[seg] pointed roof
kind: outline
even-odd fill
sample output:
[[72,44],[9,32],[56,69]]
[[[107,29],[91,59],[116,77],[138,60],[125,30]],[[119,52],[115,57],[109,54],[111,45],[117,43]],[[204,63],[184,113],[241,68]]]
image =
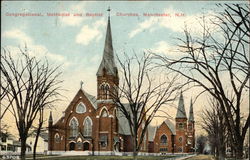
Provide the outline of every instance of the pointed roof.
[[147,127],[148,131],[148,141],[154,141],[154,140],[158,126],[156,126],[148,125],[148,129]]
[[190,122],[194,122],[193,108],[192,98],[190,104],[189,116],[189,120]]
[[[127,119],[121,110],[118,107],[117,112],[117,117],[119,125],[119,126],[118,130],[119,134],[126,135],[131,135],[129,124],[128,120]],[[129,104],[123,104],[127,111],[130,112],[131,116],[132,115]]]
[[110,23],[110,17],[109,15],[108,20],[106,35],[105,44],[104,46],[103,57],[100,65],[97,72],[97,76],[102,76],[103,74],[103,69],[105,68],[107,74],[110,75],[114,75],[115,77],[117,70],[117,68],[114,61],[113,47],[112,42],[111,26]]
[[164,122],[168,127],[174,136],[175,135],[176,135],[175,127],[173,123],[168,119],[167,118]]
[[97,101],[96,97],[86,92],[84,89],[80,88],[80,91],[84,92],[83,93],[87,98],[95,109],[97,109]]
[[187,118],[185,109],[183,95],[181,90],[181,92],[179,102],[177,111],[176,118]]
[[50,111],[49,120],[49,122],[53,122],[52,113],[52,111]]

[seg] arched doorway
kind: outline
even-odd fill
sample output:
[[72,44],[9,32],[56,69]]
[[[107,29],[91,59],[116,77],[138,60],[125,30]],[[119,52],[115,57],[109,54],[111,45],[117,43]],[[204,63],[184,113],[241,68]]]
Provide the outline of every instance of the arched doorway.
[[70,151],[75,150],[75,143],[73,142],[72,141],[69,145],[69,149]]
[[114,150],[115,152],[119,152],[120,150],[120,143],[119,142],[115,142],[114,146]]
[[84,142],[83,144],[83,148],[84,152],[85,150],[89,150],[89,143],[88,142]]

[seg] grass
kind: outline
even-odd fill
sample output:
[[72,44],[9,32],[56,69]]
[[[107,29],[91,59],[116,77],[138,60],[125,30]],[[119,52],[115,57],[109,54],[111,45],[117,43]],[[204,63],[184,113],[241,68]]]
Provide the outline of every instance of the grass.
[[[133,160],[133,157],[131,156],[62,156],[58,157],[47,157],[46,158],[44,157],[40,159],[38,157],[37,160],[45,160],[43,159],[50,160]],[[137,160],[162,160],[170,157],[172,156],[137,156]]]

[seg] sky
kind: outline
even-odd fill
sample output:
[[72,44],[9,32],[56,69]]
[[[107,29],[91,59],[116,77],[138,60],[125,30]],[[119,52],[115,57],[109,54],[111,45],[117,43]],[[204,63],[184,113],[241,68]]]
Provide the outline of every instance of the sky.
[[[63,88],[66,89],[65,96],[53,113],[54,119],[58,119],[62,114],[58,114],[65,109],[80,88],[80,81],[84,82],[83,86],[84,90],[93,95],[96,95],[96,72],[101,61],[104,45],[108,13],[107,10],[110,6],[111,24],[114,51],[116,55],[120,56],[125,52],[128,54],[141,54],[146,50],[150,50],[157,53],[174,57],[180,56],[177,52],[169,52],[176,48],[177,38],[183,36],[183,31],[186,25],[191,30],[195,32],[202,32],[201,28],[197,23],[197,18],[203,16],[207,16],[219,10],[215,5],[218,1],[145,1],[141,2],[129,1],[103,1],[99,2],[91,1],[27,1],[19,2],[3,1],[1,12],[1,46],[14,52],[18,52],[18,47],[24,47],[26,44],[30,52],[35,56],[39,58],[46,57],[52,65],[61,65],[63,85]],[[199,91],[190,91],[191,94],[184,94],[187,115],[189,112],[190,99]],[[196,113],[202,109],[203,105],[202,100],[193,108]],[[165,14],[165,16],[145,16],[146,13],[153,14]],[[69,16],[50,16],[54,14],[63,14],[69,14]],[[23,16],[24,13],[33,14],[36,16]],[[174,109],[171,115],[176,116]],[[154,122],[159,124],[160,122]]]

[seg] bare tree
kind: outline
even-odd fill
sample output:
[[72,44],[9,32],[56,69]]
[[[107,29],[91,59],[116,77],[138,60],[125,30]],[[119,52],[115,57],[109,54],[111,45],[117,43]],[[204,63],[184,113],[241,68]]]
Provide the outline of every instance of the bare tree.
[[[186,28],[185,33],[185,39],[179,39],[183,44],[179,45],[181,51],[186,55],[178,59],[171,59],[167,57],[158,56],[162,62],[161,65],[178,73],[189,80],[190,83],[194,82],[195,86],[201,87],[205,90],[201,93],[208,92],[217,100],[223,113],[229,134],[231,134],[233,145],[236,152],[236,157],[240,159],[243,155],[243,145],[246,133],[249,127],[250,120],[249,113],[246,117],[247,119],[243,124],[241,120],[242,108],[242,101],[245,94],[248,94],[249,89],[249,85],[248,85],[250,73],[249,71],[250,67],[249,58],[249,39],[250,31],[249,26],[250,22],[249,17],[249,5],[240,4],[234,4],[230,5],[221,5],[225,8],[223,12],[216,15],[211,21],[207,22],[204,20],[201,24],[203,28],[203,34],[197,37],[193,36]],[[210,22],[217,27],[214,28],[208,28]]]
[[[2,102],[4,98],[5,97],[8,90],[9,90],[9,86],[8,83],[4,82],[1,78],[1,86],[2,86],[4,87],[0,87],[0,102]],[[1,107],[0,105],[0,123],[1,121],[1,120],[7,111],[9,107],[10,106],[7,106],[2,103],[0,103]],[[2,70],[0,67],[0,78],[2,74],[2,72],[1,74]],[[3,108],[3,112],[2,110]]]
[[228,136],[227,133],[226,128],[227,130],[225,123],[225,119],[218,102],[214,99],[211,98],[209,101],[210,103],[210,107],[202,112],[202,114],[201,119],[202,117],[201,125],[203,129],[207,132],[208,136],[208,141],[209,141],[212,148],[212,150],[215,154],[216,159],[220,160],[224,160],[225,159],[226,143],[227,139],[225,138]]
[[[30,129],[34,121],[44,108],[52,106],[54,102],[58,100],[60,86],[58,85],[62,82],[58,77],[62,74],[58,71],[57,73],[58,67],[50,68],[48,61],[39,61],[34,57],[29,56],[28,51],[26,46],[24,50],[20,49],[20,53],[18,57],[13,57],[10,51],[3,49],[3,52],[1,54],[1,59],[2,79],[9,84],[9,90],[7,90],[5,97],[7,99],[6,102],[10,106],[9,110],[13,116],[18,130],[21,143],[21,159],[25,159],[26,146],[26,142]],[[1,82],[1,88],[4,89],[4,87]]]
[[126,59],[123,61],[118,58],[118,63],[121,69],[121,73],[122,85],[115,87],[115,92],[111,93],[112,98],[117,107],[125,117],[129,124],[133,145],[133,154],[135,157],[140,150],[143,140],[146,138],[147,128],[150,123],[159,109],[164,105],[170,104],[177,98],[178,92],[181,87],[180,85],[177,85],[177,76],[173,76],[173,78],[167,77],[170,79],[159,79],[163,77],[157,77],[160,71],[157,72],[152,66],[151,54],[146,54],[144,53],[142,57],[135,56],[130,58],[125,54]]
[[35,134],[36,132],[35,136],[36,134],[35,139],[33,154],[33,160],[37,159],[36,158],[36,150],[39,137],[42,130],[42,129],[44,122],[44,108],[41,108],[39,111],[39,115],[38,126],[35,131],[36,131]]
[[[4,87],[0,87],[0,141],[1,143],[2,132],[1,132],[4,126],[2,126],[2,119],[5,114],[9,108],[9,105],[7,106],[2,103],[3,100],[6,94],[9,89],[9,86],[7,82],[2,80],[2,69],[0,65],[0,81],[1,86],[2,86]],[[0,59],[0,63],[1,65],[1,57]]]

